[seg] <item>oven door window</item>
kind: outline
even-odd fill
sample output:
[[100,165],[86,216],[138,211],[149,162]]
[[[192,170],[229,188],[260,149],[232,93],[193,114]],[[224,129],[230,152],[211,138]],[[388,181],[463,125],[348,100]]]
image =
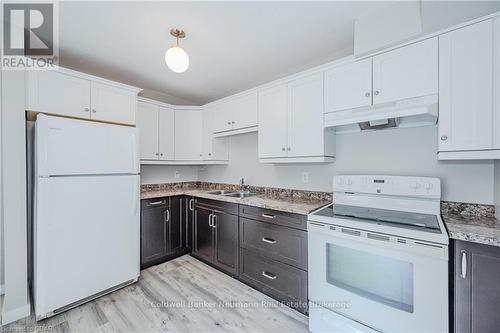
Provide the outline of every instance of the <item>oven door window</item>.
[[413,265],[412,263],[363,251],[327,243],[326,246],[326,276],[327,282],[332,285],[372,300],[413,314],[413,306],[414,300],[413,289]]

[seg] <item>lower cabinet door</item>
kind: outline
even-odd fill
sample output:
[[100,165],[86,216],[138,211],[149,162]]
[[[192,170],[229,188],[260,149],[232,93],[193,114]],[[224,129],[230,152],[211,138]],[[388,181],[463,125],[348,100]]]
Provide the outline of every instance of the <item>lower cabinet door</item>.
[[497,310],[500,306],[500,289],[497,287],[500,280],[500,247],[485,245],[463,241],[455,241],[455,271],[454,302],[455,332],[460,333],[469,333],[496,332],[500,326],[500,317]]
[[213,260],[213,228],[209,225],[212,212],[212,210],[204,208],[199,207],[195,207],[194,216],[194,229],[193,246],[192,253],[196,256],[207,261],[212,262]]
[[169,229],[170,240],[169,241],[169,253],[174,254],[180,252],[183,248],[183,239],[182,220],[181,216],[182,216],[181,208],[182,208],[181,202],[182,198],[181,196],[175,196],[170,198]]
[[141,268],[167,255],[168,246],[168,224],[167,220],[168,210],[168,198],[162,198],[164,199],[147,200],[143,200],[142,204],[141,225]]
[[238,216],[217,212],[214,219],[215,233],[215,242],[214,265],[234,276],[238,275],[239,248],[238,239]]

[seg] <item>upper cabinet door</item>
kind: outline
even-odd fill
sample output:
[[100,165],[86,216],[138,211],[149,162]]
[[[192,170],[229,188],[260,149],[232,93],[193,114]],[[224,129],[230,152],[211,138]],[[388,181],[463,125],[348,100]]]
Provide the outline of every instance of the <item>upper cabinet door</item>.
[[293,81],[288,84],[288,143],[287,152],[288,157],[299,157],[320,156],[324,156],[324,100],[323,73],[318,73]]
[[170,108],[160,106],[159,109],[159,155],[160,160],[171,160],[175,159],[174,152],[175,116],[174,110]]
[[228,155],[229,150],[228,147],[228,141],[226,137],[220,138],[214,138],[213,135],[214,108],[207,108],[202,111],[202,156],[204,160],[228,160],[229,156]]
[[256,92],[240,97],[239,97],[232,101],[228,102],[233,111],[233,115],[232,120],[233,130],[251,127],[258,125],[258,96]]
[[150,103],[139,101],[138,104],[138,126],[139,132],[140,154],[140,159],[151,160],[157,160],[159,156],[158,120],[158,106]]
[[372,60],[369,58],[351,64],[343,65],[330,69],[325,72],[325,93],[325,113],[361,107],[370,106],[372,102],[372,84],[371,80],[372,66]]
[[175,110],[175,160],[202,160],[202,110]]
[[378,55],[373,57],[373,104],[385,103],[410,98],[434,94],[438,94],[438,42],[437,37],[435,37]]
[[233,126],[232,121],[233,111],[230,104],[226,102],[218,105],[214,107],[214,123],[213,127],[214,133],[217,133],[232,130]]
[[[494,76],[496,66],[498,66],[498,41],[494,44],[494,20],[488,20],[440,35],[439,37],[439,65],[440,69],[439,100],[439,151],[477,150],[490,149],[494,148],[494,136],[493,129],[495,116],[499,111],[498,102],[494,104],[494,93],[495,85],[498,95],[498,67]],[[493,50],[496,44],[496,56]]]
[[97,120],[106,121],[124,124],[136,124],[136,118],[137,94],[132,91],[101,83],[92,82],[92,111],[91,118]]
[[27,109],[33,111],[38,111],[82,118],[90,118],[90,98],[91,84],[89,80],[84,79],[54,71],[46,70],[48,71],[28,71],[27,94]]
[[266,158],[287,157],[287,85],[280,85],[259,92],[258,116],[259,120],[258,142],[259,146],[259,158]]

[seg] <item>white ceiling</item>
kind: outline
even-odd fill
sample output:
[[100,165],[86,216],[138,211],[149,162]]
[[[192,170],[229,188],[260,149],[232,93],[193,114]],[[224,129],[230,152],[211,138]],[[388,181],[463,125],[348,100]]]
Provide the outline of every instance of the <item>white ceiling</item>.
[[[387,6],[388,2],[363,1],[307,2],[147,2],[106,2],[97,1],[93,2],[61,2],[59,9],[60,62],[63,66],[145,88],[148,94],[175,104],[202,104],[344,56],[352,52],[354,19],[374,9]],[[454,2],[427,3],[422,6],[424,21],[428,20],[427,30],[434,30],[492,12],[498,2],[492,1],[486,3]],[[164,53],[174,42],[168,31],[174,27],[185,29],[187,36],[180,44],[189,53],[191,64],[187,72],[180,74],[172,73],[164,63]]]

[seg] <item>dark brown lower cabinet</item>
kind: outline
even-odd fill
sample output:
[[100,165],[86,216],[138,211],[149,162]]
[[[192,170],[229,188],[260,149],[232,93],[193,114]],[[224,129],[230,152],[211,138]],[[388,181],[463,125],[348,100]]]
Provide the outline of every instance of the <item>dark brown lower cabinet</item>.
[[238,209],[237,204],[223,203],[211,200],[195,198],[193,240],[192,255],[207,262],[233,276],[238,276],[238,259],[239,254],[238,233]]
[[184,235],[184,245],[187,251],[192,251],[193,237],[194,205],[194,197],[188,196],[182,196],[182,208],[183,216],[182,216]]
[[182,205],[180,196],[168,197],[141,200],[141,268],[148,267],[184,253],[185,252],[184,243],[184,234],[182,224]]
[[498,313],[500,306],[500,247],[485,245],[462,241],[454,241],[454,260],[454,327],[456,333],[472,333],[495,332],[499,330],[500,326],[500,317]]

